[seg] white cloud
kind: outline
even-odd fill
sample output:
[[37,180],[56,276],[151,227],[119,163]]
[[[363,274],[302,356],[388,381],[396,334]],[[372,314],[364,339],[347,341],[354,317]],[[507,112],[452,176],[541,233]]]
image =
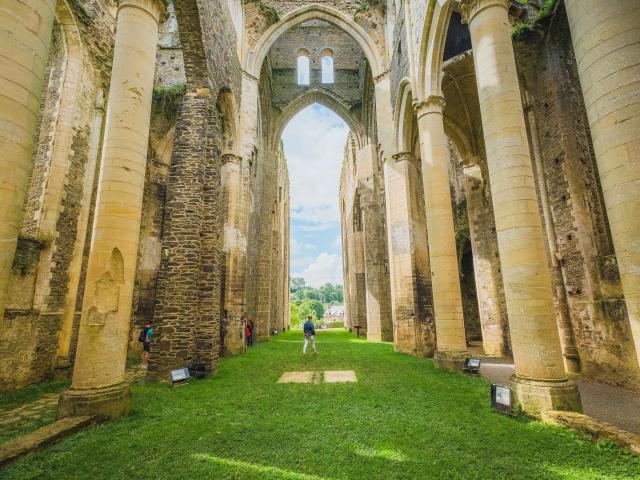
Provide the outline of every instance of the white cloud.
[[335,113],[323,107],[313,105],[304,109],[293,118],[284,131],[283,139],[290,178],[290,192],[292,209],[291,214],[293,219],[329,225],[339,222],[338,205],[339,180],[344,148],[349,128]]
[[324,252],[318,255],[312,263],[299,273],[292,273],[292,277],[303,277],[308,285],[315,287],[319,287],[328,282],[335,284],[343,284],[342,258],[338,255]]
[[291,251],[291,255],[294,256],[300,255],[313,250],[317,247],[313,244],[298,241],[295,237],[291,237],[291,246],[290,244]]

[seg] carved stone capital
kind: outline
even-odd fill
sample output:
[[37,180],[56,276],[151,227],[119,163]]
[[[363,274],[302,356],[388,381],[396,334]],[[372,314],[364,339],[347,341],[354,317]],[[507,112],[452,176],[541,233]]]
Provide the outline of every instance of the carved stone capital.
[[444,107],[446,103],[444,97],[436,95],[431,95],[424,100],[414,103],[413,107],[416,114],[417,118],[419,118],[424,115],[432,113],[442,114]]
[[231,153],[227,153],[222,155],[222,164],[233,163],[240,165],[241,163],[241,157],[237,155]]
[[158,25],[166,20],[167,14],[167,5],[166,0],[120,0],[118,3],[118,12],[126,7],[136,8],[142,10],[150,15]]
[[463,23],[470,23],[475,16],[481,11],[488,7],[497,6],[508,9],[509,7],[510,0],[456,0],[459,8]]

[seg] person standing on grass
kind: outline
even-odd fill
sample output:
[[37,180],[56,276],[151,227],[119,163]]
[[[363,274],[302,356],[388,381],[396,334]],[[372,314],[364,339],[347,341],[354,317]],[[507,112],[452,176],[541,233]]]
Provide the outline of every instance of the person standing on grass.
[[147,321],[145,325],[141,331],[138,340],[143,343],[143,350],[141,353],[142,368],[147,370],[150,351],[150,343],[153,332],[153,321]]
[[312,320],[312,316],[310,314],[303,326],[304,340],[303,355],[306,356],[307,348],[310,343],[315,355],[319,355],[316,347],[315,338],[315,334],[316,334],[314,325]]
[[245,334],[247,346],[253,346],[253,323],[250,316],[248,316],[245,321]]

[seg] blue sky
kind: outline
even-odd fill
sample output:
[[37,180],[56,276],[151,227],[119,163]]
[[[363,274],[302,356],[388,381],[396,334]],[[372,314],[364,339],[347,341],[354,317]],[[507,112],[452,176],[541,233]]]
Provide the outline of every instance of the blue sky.
[[340,227],[338,206],[339,178],[345,142],[349,129],[342,119],[330,110],[318,104],[314,104],[304,109],[291,120],[285,129],[282,137],[289,170],[291,204],[291,276],[303,276],[310,286],[319,286],[327,282],[342,284],[342,269]]

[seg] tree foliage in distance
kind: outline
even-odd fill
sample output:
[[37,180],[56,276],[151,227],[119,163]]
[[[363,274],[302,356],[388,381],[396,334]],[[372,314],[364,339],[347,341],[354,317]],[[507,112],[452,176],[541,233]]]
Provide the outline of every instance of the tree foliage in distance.
[[315,288],[307,286],[303,278],[292,277],[290,283],[291,302],[299,305],[303,300],[316,300],[326,305],[339,305],[344,302],[343,285],[334,285],[330,283],[325,284],[319,288]]

